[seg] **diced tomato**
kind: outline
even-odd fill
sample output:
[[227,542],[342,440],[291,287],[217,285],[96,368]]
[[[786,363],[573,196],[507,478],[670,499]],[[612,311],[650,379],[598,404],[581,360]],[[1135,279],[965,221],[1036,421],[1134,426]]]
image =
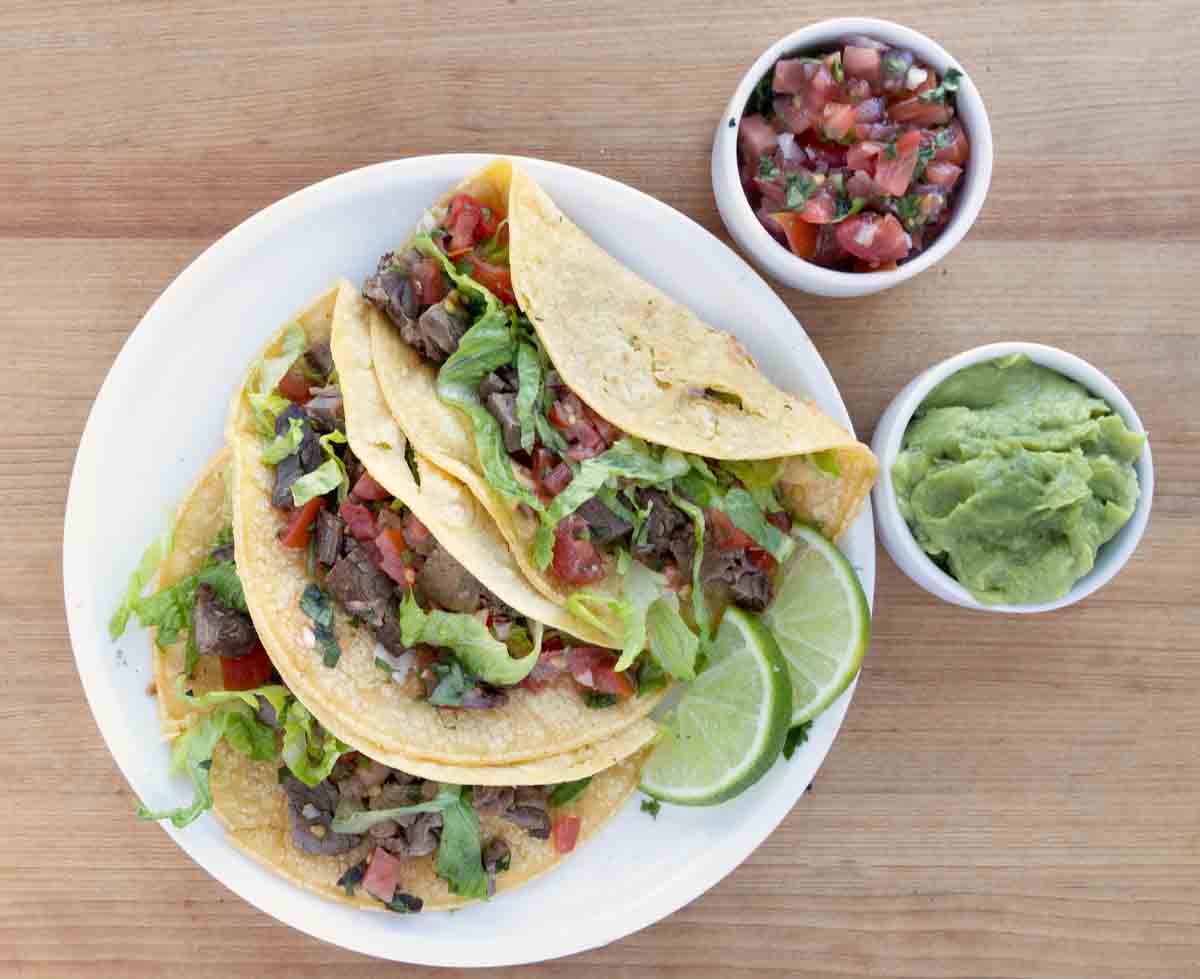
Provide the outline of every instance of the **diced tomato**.
[[339,515],[346,524],[352,536],[359,541],[374,541],[379,534],[379,529],[373,514],[366,506],[345,499],[339,507]]
[[300,549],[308,546],[311,534],[311,529],[320,511],[325,505],[325,497],[315,497],[307,502],[301,507],[293,511],[287,526],[280,536],[280,542],[284,547]]
[[430,554],[435,543],[429,530],[411,510],[404,514],[401,528],[405,541],[409,548],[420,554]]
[[793,521],[789,513],[785,511],[782,510],[778,511],[765,511],[765,519],[783,533],[790,533]]
[[944,103],[922,101],[919,97],[914,96],[892,104],[889,111],[892,119],[896,122],[924,126],[933,126],[948,123],[953,117],[953,109]]
[[558,853],[563,854],[572,852],[576,846],[582,823],[581,817],[559,815],[552,822],[552,832],[555,849]]
[[847,147],[826,142],[819,139],[814,130],[806,134],[803,140],[804,147],[815,157],[816,161],[823,163],[830,171],[846,167]]
[[756,166],[761,156],[773,154],[777,144],[777,133],[761,114],[752,114],[743,117],[739,128],[738,141],[744,157]]
[[634,691],[632,682],[626,672],[617,672],[612,668],[616,665],[618,657],[612,650],[597,646],[571,646],[567,652],[567,662],[572,675],[579,684],[595,691],[623,697],[632,695]]
[[582,536],[588,527],[586,521],[575,513],[560,521],[555,530],[555,538],[553,550],[553,570],[561,581],[569,585],[584,585],[598,580],[605,575],[604,563],[598,550],[592,542]]
[[821,125],[822,132],[828,140],[841,140],[848,134],[855,123],[856,117],[856,109],[854,105],[835,102],[829,102],[822,108]]
[[400,860],[380,847],[376,847],[371,853],[366,873],[363,878],[363,887],[369,894],[386,903],[392,901],[400,881],[402,865]]
[[925,182],[946,188],[948,190],[954,186],[963,172],[962,168],[952,163],[935,160],[927,165],[925,173]]
[[498,223],[498,219],[492,210],[470,195],[458,194],[451,200],[444,226],[451,233],[450,254],[465,254],[478,242],[485,240],[495,234]]
[[847,252],[869,262],[883,262],[905,258],[909,251],[909,242],[903,228],[893,214],[886,214],[881,220],[879,215],[869,212],[864,212],[849,218],[837,226],[836,234],[838,241]]
[[551,497],[555,496],[571,482],[574,474],[566,463],[560,463],[548,472],[541,482],[542,487]]
[[574,393],[567,390],[553,404],[547,414],[550,422],[565,435],[569,441],[588,441],[598,439],[599,435],[587,416],[583,403]]
[[406,590],[412,587],[416,579],[416,571],[403,560],[403,556],[408,549],[401,531],[393,527],[384,527],[375,539],[375,544],[379,549],[381,557],[379,564],[383,571]]
[[885,147],[878,143],[870,141],[864,141],[851,146],[847,153],[847,165],[850,169],[873,174],[875,170],[875,159],[885,152]]
[[782,59],[775,64],[772,82],[772,88],[776,93],[785,94],[798,94],[804,92],[813,73],[810,64],[800,59]]
[[774,98],[773,109],[775,114],[789,132],[797,135],[810,129],[813,123],[813,118],[804,107],[802,102],[790,96]]
[[874,86],[878,85],[880,78],[881,54],[877,49],[847,45],[842,52],[842,59],[846,77],[862,79]]
[[777,567],[777,563],[773,556],[765,550],[756,546],[747,548],[747,557],[751,564],[760,570],[770,573]]
[[250,690],[264,685],[271,679],[274,667],[261,642],[256,642],[250,653],[239,657],[220,657],[222,680],[224,689],[238,691]]
[[[559,457],[553,451],[540,444],[534,447],[532,455],[532,472],[535,483],[552,497],[560,492],[565,483],[552,491],[546,485],[546,479],[560,464]],[[568,478],[571,474],[569,468],[562,466],[567,472]]]
[[278,383],[278,392],[293,403],[304,404],[311,400],[310,383],[303,375],[296,371],[288,371]]
[[922,139],[921,133],[916,130],[911,130],[901,135],[896,144],[896,158],[891,158],[885,153],[877,157],[874,178],[876,182],[885,193],[895,196],[904,196],[916,166]]
[[566,652],[561,640],[558,640],[552,648],[548,648],[553,640],[548,640],[544,643],[536,665],[519,685],[534,692],[540,692],[568,671]]
[[368,473],[364,471],[355,484],[351,492],[357,499],[369,501],[380,501],[392,499],[392,494]]
[[837,93],[837,86],[828,68],[823,64],[816,67],[804,95],[805,105],[811,115],[817,116],[821,115],[825,106]]
[[718,548],[722,550],[737,550],[755,546],[755,542],[751,536],[734,525],[728,514],[721,510],[711,508],[707,513],[708,521],[712,527]]
[[825,188],[810,197],[799,214],[800,220],[816,225],[827,224],[833,221],[836,213],[836,202],[832,194]]
[[423,257],[419,261],[414,262],[410,270],[410,280],[419,305],[426,306],[439,302],[445,296],[447,291],[440,263],[433,258]]
[[793,212],[784,211],[772,213],[771,217],[783,228],[787,238],[789,249],[798,257],[809,260],[814,257],[816,250],[816,243],[818,230],[817,225],[803,220],[800,215]]
[[965,164],[969,157],[969,142],[964,129],[960,122],[956,119],[951,122],[950,127],[954,134],[954,142],[949,146],[938,149],[934,155],[934,161],[951,163],[961,166]]
[[606,448],[623,437],[624,432],[594,411],[591,407],[581,401],[584,412],[593,427],[605,443]]
[[498,297],[502,302],[512,305],[516,305],[516,298],[513,290],[511,276],[509,269],[486,262],[476,256],[472,255],[469,260],[471,265],[471,275],[478,283]]

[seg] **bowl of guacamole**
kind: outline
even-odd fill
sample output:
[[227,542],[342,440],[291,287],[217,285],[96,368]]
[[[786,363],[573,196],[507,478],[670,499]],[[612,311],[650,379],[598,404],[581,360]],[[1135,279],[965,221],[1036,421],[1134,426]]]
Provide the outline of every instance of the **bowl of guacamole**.
[[1054,348],[1023,342],[981,346],[931,368],[906,387],[883,415],[872,443],[883,470],[874,496],[882,541],[900,568],[929,591],[958,605],[1004,612],[1044,611],[1077,602],[1112,578],[1132,553],[1147,524],[1153,490],[1153,472],[1147,435],[1132,406],[1111,380],[1084,360]]

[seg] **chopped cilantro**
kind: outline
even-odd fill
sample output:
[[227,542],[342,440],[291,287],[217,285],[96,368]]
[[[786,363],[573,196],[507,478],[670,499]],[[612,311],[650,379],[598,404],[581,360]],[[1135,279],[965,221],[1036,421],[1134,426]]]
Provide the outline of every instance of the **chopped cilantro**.
[[962,72],[955,68],[948,68],[940,85],[919,95],[919,100],[926,103],[943,103],[947,101],[949,96],[954,95],[958,91],[960,79],[963,77]]
[[324,665],[330,668],[335,667],[340,659],[341,651],[332,627],[334,617],[332,600],[326,592],[313,582],[305,588],[300,600],[300,609],[312,620],[314,636],[318,645],[322,651]]
[[391,901],[384,903],[388,910],[398,913],[407,914],[420,912],[423,907],[423,903],[422,899],[406,893],[396,892]]
[[758,172],[759,176],[767,180],[775,180],[779,172],[778,168],[775,164],[773,158],[769,155],[762,155],[759,160],[759,165]]
[[[356,890],[361,883],[365,875],[368,862],[364,859],[350,868],[337,880],[336,884],[343,889],[347,896],[353,896]],[[282,773],[287,769],[281,769]]]
[[897,215],[904,227],[911,232],[924,223],[921,211],[920,195],[910,194],[895,200]]
[[812,721],[808,721],[791,728],[787,733],[782,751],[783,756],[785,760],[790,760],[799,746],[807,742]]
[[640,808],[641,811],[649,814],[656,820],[658,815],[661,810],[661,801],[651,798],[646,798],[641,801]]
[[829,223],[836,224],[861,211],[865,205],[866,198],[856,197],[852,199],[842,196],[837,199],[837,208],[834,219]]
[[809,177],[795,173],[786,175],[786,207],[790,210],[801,210],[817,188],[817,183]]
[[431,665],[430,669],[439,680],[429,697],[429,702],[435,706],[460,707],[466,696],[476,686],[476,677],[464,669],[457,659],[451,658],[445,662],[436,662]]
[[897,142],[896,138],[892,138],[885,146],[885,153],[888,159],[894,160],[898,158]]
[[774,94],[773,89],[773,70],[767,72],[759,81],[748,99],[745,114],[760,114],[766,116],[770,115],[773,109]]
[[834,57],[830,66],[831,74],[835,83],[840,85],[844,82],[845,78],[844,68],[840,53]]

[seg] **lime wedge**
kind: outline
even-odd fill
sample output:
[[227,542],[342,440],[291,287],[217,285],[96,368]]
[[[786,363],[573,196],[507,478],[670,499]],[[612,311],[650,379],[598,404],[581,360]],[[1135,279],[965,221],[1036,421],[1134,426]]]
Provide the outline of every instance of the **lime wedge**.
[[726,612],[709,652],[709,663],[680,700],[660,742],[648,760],[642,774],[642,791],[661,800],[684,805],[711,805],[733,798],[762,777],[780,753],[792,716],[791,693],[787,666],[774,639],[756,616],[733,607]]
[[870,636],[870,612],[856,573],[835,545],[813,530],[797,525],[791,532],[799,547],[780,573],[773,602],[762,615],[789,666],[792,688],[792,726],[816,717],[845,690],[859,670]]

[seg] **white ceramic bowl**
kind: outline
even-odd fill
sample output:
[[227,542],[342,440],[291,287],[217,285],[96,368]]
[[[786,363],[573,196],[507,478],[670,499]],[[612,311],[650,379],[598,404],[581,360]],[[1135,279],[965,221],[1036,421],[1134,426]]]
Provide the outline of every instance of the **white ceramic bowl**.
[[1146,432],[1131,403],[1109,377],[1083,359],[1054,347],[1025,342],[1001,342],[974,348],[933,366],[911,381],[896,397],[881,416],[872,440],[872,447],[880,462],[881,474],[872,494],[879,538],[896,564],[916,583],[939,598],[964,607],[994,612],[1025,613],[1048,611],[1076,603],[1103,586],[1125,565],[1144,533],[1150,514],[1155,481],[1149,442],[1134,465],[1141,489],[1135,512],[1115,537],[1100,548],[1094,566],[1063,598],[1049,603],[1013,605],[979,603],[963,585],[936,565],[916,542],[899,510],[891,477],[891,468],[900,451],[905,432],[914,413],[936,385],[958,371],[975,364],[1024,352],[1031,360],[1071,378],[1108,403],[1133,432]]
[[970,155],[949,222],[933,244],[918,257],[889,272],[851,273],[828,269],[795,256],[769,234],[754,214],[740,182],[736,140],[742,113],[755,86],[781,57],[831,49],[849,35],[866,35],[896,46],[912,50],[919,60],[934,67],[942,75],[949,66],[964,70],[938,43],[909,28],[888,21],[869,18],[833,18],[804,28],[784,37],[767,49],[744,75],[717,126],[712,152],[711,170],[714,193],[721,217],[731,236],[759,267],[789,286],[812,294],[840,298],[862,296],[880,292],[907,280],[941,260],[964,237],[981,210],[990,183],[993,161],[992,133],[983,101],[971,77],[964,72],[957,95],[957,109],[970,141]]

